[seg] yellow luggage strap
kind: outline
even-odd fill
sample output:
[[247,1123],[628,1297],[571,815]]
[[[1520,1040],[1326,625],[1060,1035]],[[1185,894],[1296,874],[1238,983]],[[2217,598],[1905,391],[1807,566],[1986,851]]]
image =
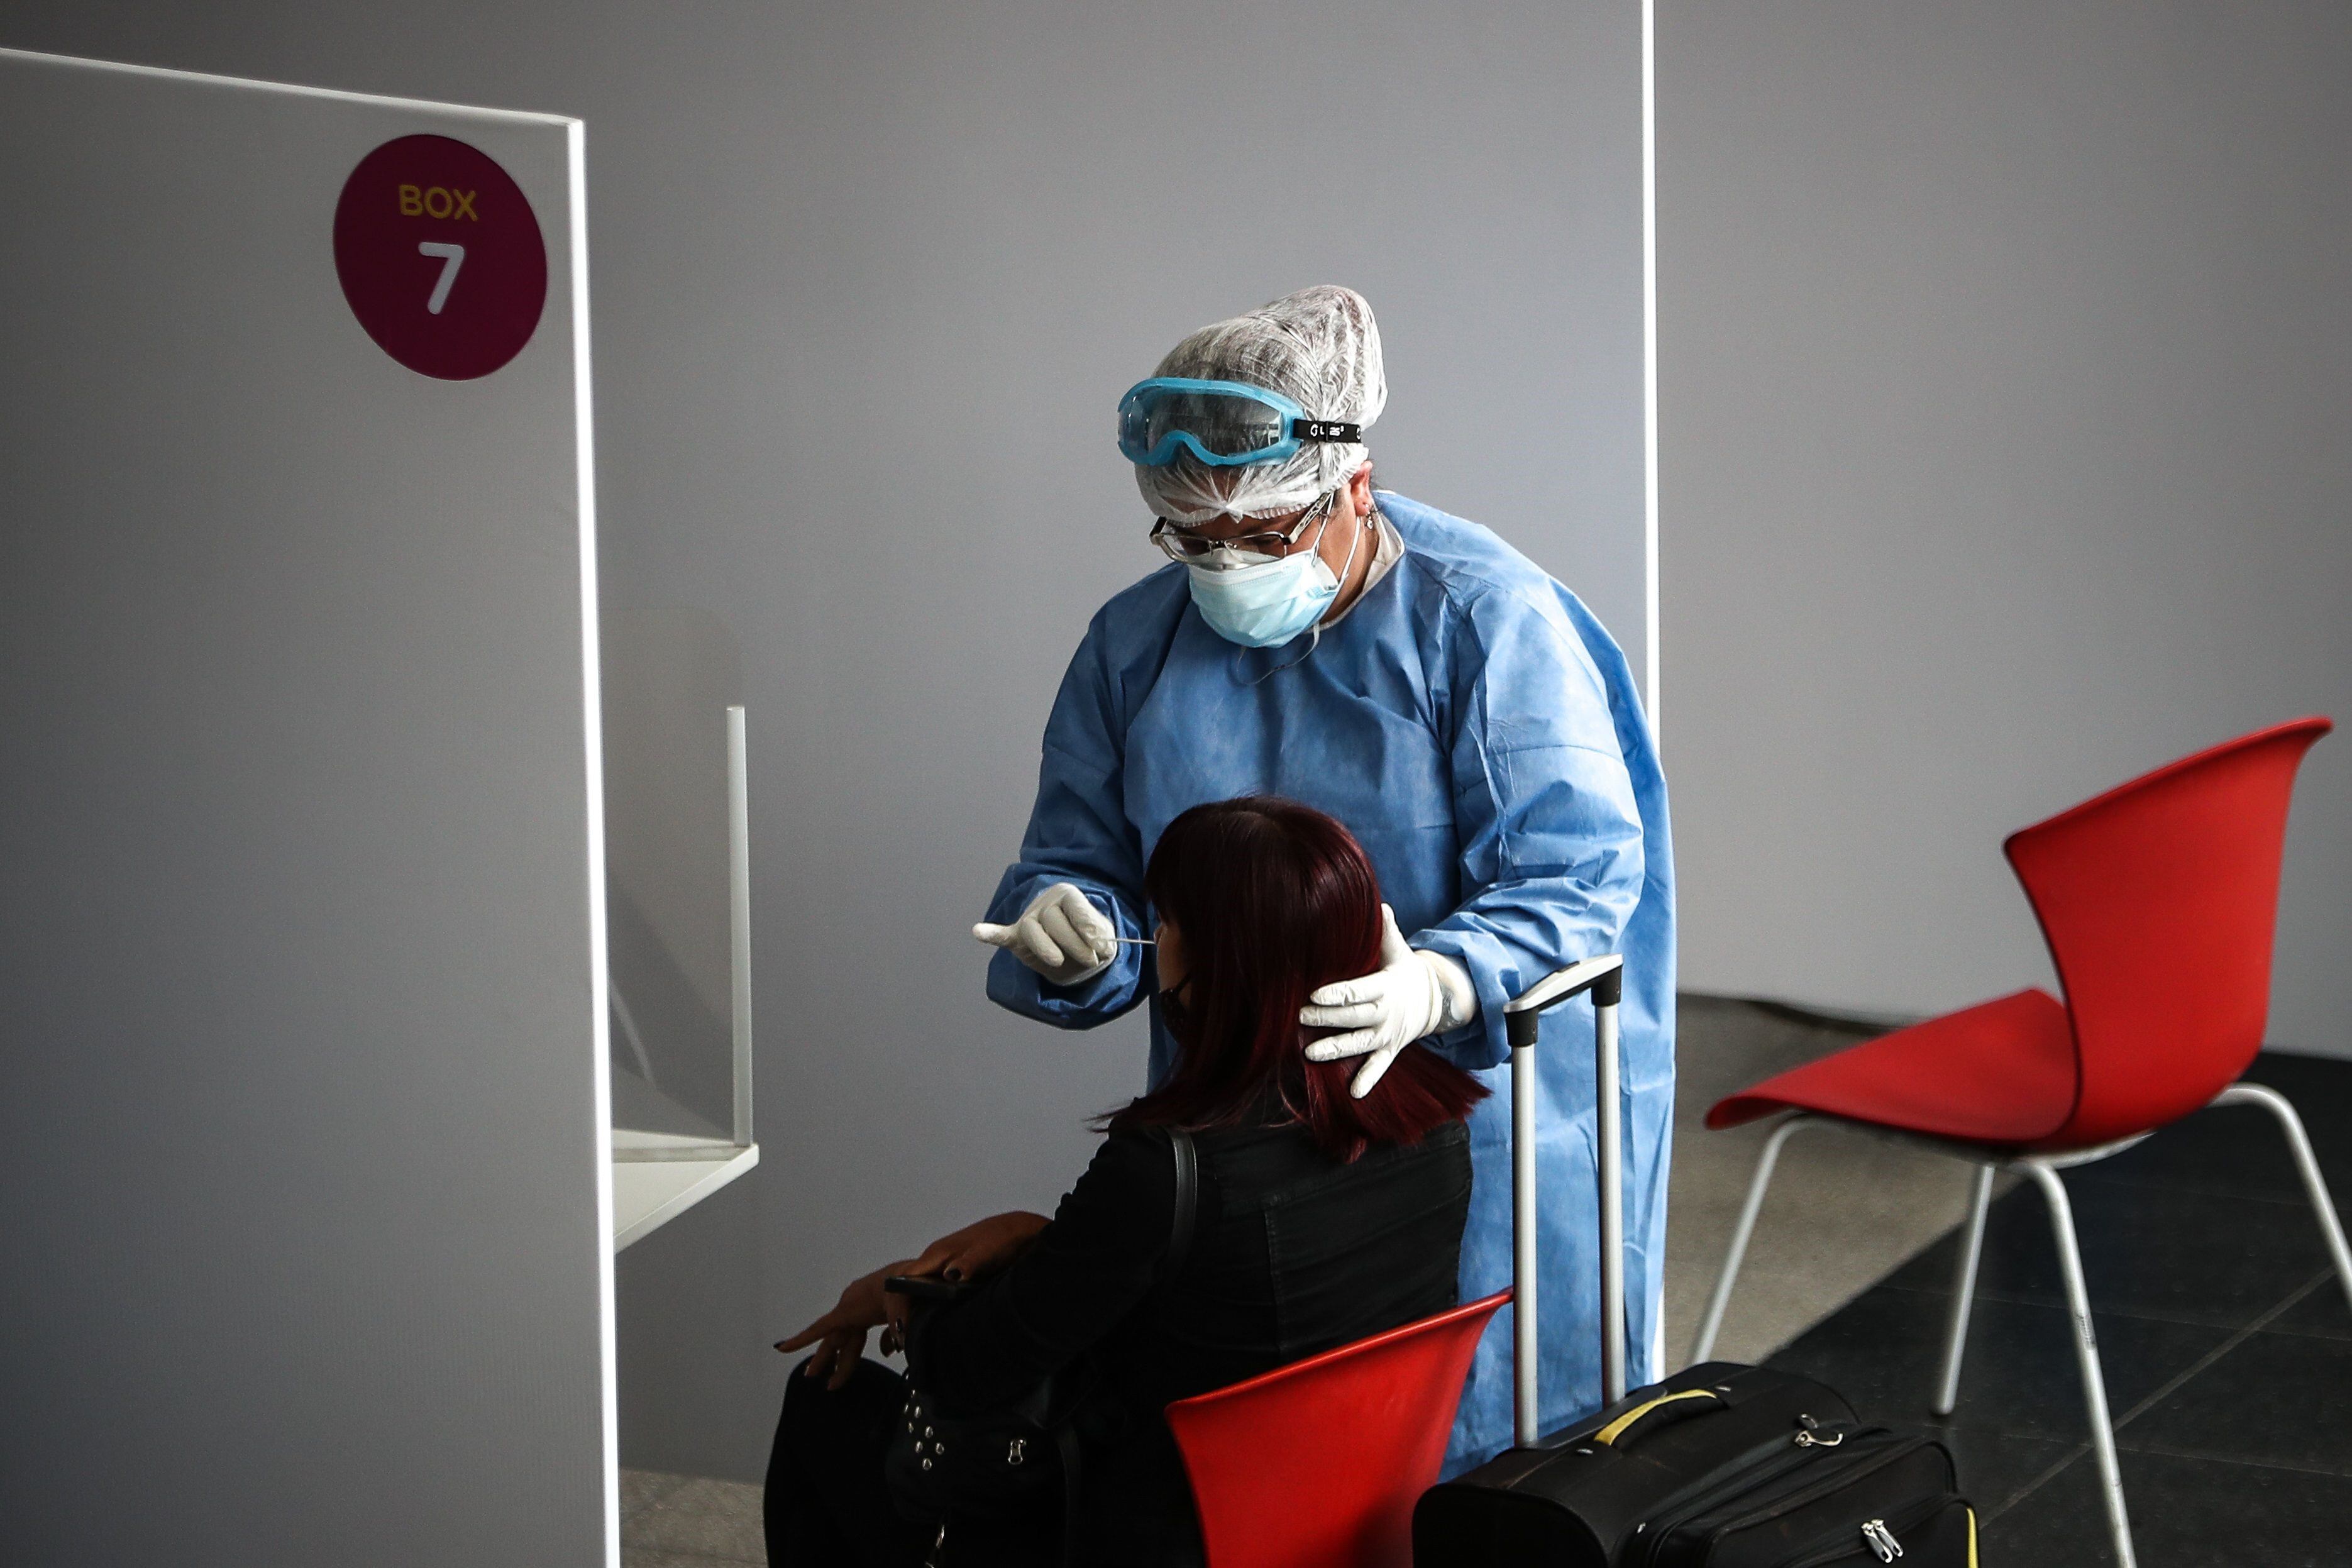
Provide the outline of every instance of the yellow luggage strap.
[[1594,1441],[1601,1445],[1613,1447],[1617,1440],[1643,1417],[1658,1408],[1681,1401],[1704,1398],[1721,1405],[1722,1397],[1710,1389],[1691,1389],[1657,1397],[1634,1407],[1609,1423],[1595,1434]]

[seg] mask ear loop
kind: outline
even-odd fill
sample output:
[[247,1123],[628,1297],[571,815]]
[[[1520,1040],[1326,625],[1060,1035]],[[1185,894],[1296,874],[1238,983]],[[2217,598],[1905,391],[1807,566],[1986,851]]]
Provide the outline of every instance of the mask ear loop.
[[[1295,658],[1271,668],[1255,677],[1242,678],[1241,683],[1246,687],[1254,687],[1282,672],[1297,667],[1307,661],[1319,645],[1322,625],[1320,617],[1309,633],[1309,647]],[[1358,519],[1358,531],[1339,577],[1342,589],[1352,570],[1353,560],[1377,513],[1377,506],[1372,512]],[[1235,651],[1235,675],[1240,676],[1241,668],[1255,650],[1238,647]],[[1321,535],[1318,530],[1318,550]]]
[[[1319,641],[1321,628],[1319,623],[1310,632],[1309,647],[1296,658],[1272,667],[1255,677],[1242,677],[1241,683],[1246,687],[1254,687],[1282,672],[1297,667],[1310,658]],[[1255,650],[1245,648],[1235,649],[1236,676],[1240,675],[1239,668]]]

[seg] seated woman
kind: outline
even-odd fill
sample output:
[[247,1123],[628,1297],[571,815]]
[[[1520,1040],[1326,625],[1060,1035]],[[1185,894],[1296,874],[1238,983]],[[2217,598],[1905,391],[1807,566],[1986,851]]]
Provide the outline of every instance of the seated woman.
[[[1199,1563],[1202,1549],[1180,1458],[1161,1414],[1164,1405],[1451,1307],[1472,1175],[1464,1116],[1485,1089],[1429,1051],[1405,1051],[1364,1100],[1349,1092],[1356,1062],[1310,1063],[1301,1052],[1314,1032],[1295,1022],[1309,991],[1378,968],[1384,913],[1363,848],[1332,818],[1287,800],[1253,797],[1192,807],[1168,826],[1148,865],[1144,887],[1160,921],[1156,955],[1160,1004],[1180,1051],[1165,1082],[1109,1117],[1102,1147],[1053,1215],[997,1215],[850,1285],[835,1310],[777,1348],[818,1347],[790,1381],[766,1481],[767,1546],[773,1565],[921,1563],[939,1526],[909,1516],[884,1482],[883,1456],[908,1394],[905,1381],[861,1354],[869,1328],[905,1346],[912,1381],[939,1415],[971,1416],[1013,1406],[1050,1374],[1078,1366],[1087,1389],[1070,1422],[1079,1451],[1075,1561],[1145,1564]],[[1012,1521],[949,1520],[950,1561],[1051,1563],[1059,1558],[1063,1502],[1056,1495]],[[1180,1268],[1166,1269],[1178,1189],[1170,1129],[1189,1132],[1197,1152],[1197,1218]],[[894,1273],[982,1281],[962,1299],[904,1320],[904,1298],[881,1288]]]

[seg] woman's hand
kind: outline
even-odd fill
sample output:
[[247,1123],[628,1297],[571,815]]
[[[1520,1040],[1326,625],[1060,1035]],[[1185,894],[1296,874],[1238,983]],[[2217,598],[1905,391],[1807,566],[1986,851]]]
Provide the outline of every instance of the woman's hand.
[[[921,1255],[894,1271],[903,1275],[958,1281],[980,1279],[1007,1266],[1027,1249],[1048,1222],[1046,1216],[1024,1211],[1013,1211],[988,1217],[934,1241]],[[903,1348],[914,1302],[905,1295],[887,1293],[884,1303],[888,1321],[882,1345],[886,1354]]]
[[774,1348],[788,1353],[815,1343],[804,1375],[825,1378],[831,1390],[845,1385],[862,1354],[869,1331],[883,1327],[881,1348],[886,1356],[902,1349],[912,1303],[908,1297],[884,1290],[883,1280],[893,1276],[938,1278],[953,1281],[980,1279],[1003,1268],[1024,1252],[1048,1222],[1045,1215],[1016,1211],[988,1217],[933,1242],[919,1258],[886,1265],[845,1287],[834,1309]]
[[[793,1336],[775,1344],[778,1351],[788,1353],[815,1343],[803,1375],[825,1378],[830,1391],[845,1386],[863,1353],[868,1331],[891,1321],[891,1305],[901,1300],[884,1292],[882,1280],[890,1276],[915,1272],[915,1259],[887,1265],[854,1281],[843,1290],[835,1307]],[[886,1334],[886,1352],[896,1335]]]
[[1003,1268],[1024,1252],[1049,1221],[1045,1215],[1024,1211],[1013,1211],[987,1217],[935,1241],[902,1272],[955,1281],[982,1279]]

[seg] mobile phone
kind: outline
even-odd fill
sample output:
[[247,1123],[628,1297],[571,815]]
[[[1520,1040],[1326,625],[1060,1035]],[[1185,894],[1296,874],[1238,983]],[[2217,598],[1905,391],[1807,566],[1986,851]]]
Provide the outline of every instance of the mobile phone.
[[885,1279],[883,1288],[887,1292],[903,1295],[919,1301],[943,1302],[959,1300],[973,1287],[970,1281],[952,1281],[932,1277],[891,1276]]

